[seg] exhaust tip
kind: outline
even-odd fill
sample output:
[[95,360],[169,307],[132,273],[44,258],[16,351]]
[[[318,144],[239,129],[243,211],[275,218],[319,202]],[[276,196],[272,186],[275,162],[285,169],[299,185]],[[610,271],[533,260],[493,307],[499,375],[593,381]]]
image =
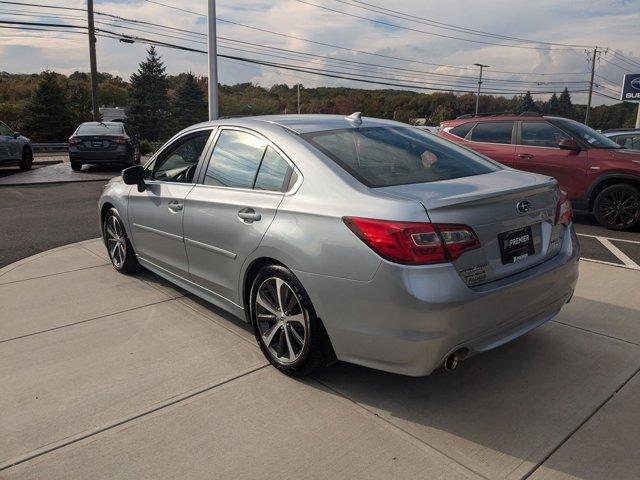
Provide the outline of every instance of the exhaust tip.
[[445,371],[451,371],[455,369],[458,365],[459,361],[459,357],[457,352],[453,352],[448,356],[445,359],[443,363],[443,367]]

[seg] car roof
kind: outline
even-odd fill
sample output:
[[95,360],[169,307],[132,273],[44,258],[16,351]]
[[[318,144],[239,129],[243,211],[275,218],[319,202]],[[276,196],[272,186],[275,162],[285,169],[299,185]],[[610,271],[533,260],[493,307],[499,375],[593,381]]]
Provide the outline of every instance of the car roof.
[[446,126],[451,127],[472,122],[487,122],[510,121],[538,121],[546,119],[556,120],[570,120],[563,117],[556,116],[528,115],[505,114],[501,115],[493,115],[487,116],[483,115],[463,117],[464,118],[458,118],[442,122]]
[[406,124],[394,121],[374,118],[370,117],[361,117],[362,123],[357,125],[346,116],[341,115],[307,114],[293,115],[271,115],[244,117],[222,118],[218,120],[198,124],[197,127],[209,125],[231,125],[251,127],[258,127],[266,123],[274,125],[278,125],[292,132],[299,134],[340,129],[374,127],[393,126],[412,127]]
[[123,125],[123,123],[121,122],[113,122],[109,121],[105,122],[96,122],[93,121],[89,122],[84,122],[79,125],[82,126],[93,126],[104,125],[108,126]]
[[619,129],[610,129],[603,132],[602,133],[607,136],[619,135],[626,134],[635,134],[640,133],[640,129],[634,128],[621,128]]

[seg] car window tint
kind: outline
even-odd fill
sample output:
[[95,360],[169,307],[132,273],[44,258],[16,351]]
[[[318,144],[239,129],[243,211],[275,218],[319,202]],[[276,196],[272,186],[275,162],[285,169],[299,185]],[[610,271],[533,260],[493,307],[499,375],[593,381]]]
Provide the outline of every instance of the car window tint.
[[223,130],[218,139],[205,174],[204,184],[209,185],[242,188],[252,188],[256,174],[266,148],[266,142],[259,138],[249,133],[233,130]]
[[557,147],[560,140],[569,139],[570,136],[554,126],[546,122],[522,122],[521,127],[521,141],[522,145],[549,147]]
[[153,179],[162,181],[166,181],[188,183],[192,182],[197,164],[209,138],[212,130],[204,130],[176,140],[174,144],[164,151],[156,162]]
[[621,135],[613,138],[618,144],[626,148],[631,149],[640,149],[640,134],[635,135]]
[[471,133],[471,140],[478,142],[510,144],[512,139],[512,131],[514,122],[481,122],[474,127]]
[[123,135],[124,133],[123,125],[119,123],[108,123],[104,124],[94,123],[88,124],[83,124],[79,126],[77,130],[76,135]]
[[285,182],[287,183],[286,187],[288,187],[288,181],[292,169],[288,162],[281,157],[273,148],[267,147],[254,184],[254,189],[258,190],[279,191],[286,191]]
[[461,138],[464,138],[469,132],[475,124],[474,122],[468,122],[453,128],[448,132],[450,133],[457,136]]
[[7,136],[9,136],[13,134],[12,130],[8,128],[5,124],[1,123],[0,124],[0,135]]
[[315,146],[364,184],[373,187],[437,181],[482,174],[500,170],[499,166],[453,143],[431,134],[416,129],[403,127],[371,127],[369,128],[355,128],[307,133],[301,136]]

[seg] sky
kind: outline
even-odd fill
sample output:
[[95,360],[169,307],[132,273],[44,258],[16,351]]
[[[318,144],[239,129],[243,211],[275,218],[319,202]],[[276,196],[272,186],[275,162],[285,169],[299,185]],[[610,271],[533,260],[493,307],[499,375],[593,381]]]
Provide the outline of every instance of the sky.
[[[304,68],[339,71],[371,80],[435,88],[474,90],[478,63],[486,64],[484,90],[523,91],[528,90],[560,91],[565,85],[559,83],[537,84],[533,82],[577,82],[567,84],[570,90],[583,90],[589,75],[587,48],[600,47],[596,67],[598,91],[617,98],[623,73],[640,73],[640,0],[561,1],[557,0],[518,1],[512,0],[397,0],[392,2],[378,0],[293,0],[217,0],[218,53],[272,62],[294,64]],[[89,70],[87,35],[0,28],[0,71],[31,73],[47,69],[65,73]],[[111,17],[96,15],[98,28],[206,50],[206,37],[198,35],[206,32],[207,17],[166,7],[148,0],[94,0],[95,11],[148,22],[154,25],[124,23]],[[271,66],[250,64],[220,57],[218,66],[220,83],[250,82],[269,87],[274,83],[301,84],[307,87],[340,85],[361,88],[382,88],[386,86],[318,76],[314,73],[287,71]],[[145,56],[146,44],[127,44],[111,38],[97,38],[98,69],[127,79]],[[42,8],[0,2],[0,27],[3,21],[41,22],[86,25],[82,11]],[[207,73],[207,55],[158,46],[168,73],[192,72],[201,76]],[[207,0],[156,0],[162,3],[206,15]],[[500,39],[470,34],[466,29],[533,40],[579,46],[568,48]],[[85,9],[86,0],[14,0],[18,2]],[[266,51],[237,41],[270,46],[293,51]],[[574,102],[585,103],[586,93],[573,93]],[[181,29],[191,33],[157,29],[158,24]],[[400,13],[373,11],[369,5],[384,7]],[[596,95],[593,104],[617,102]],[[329,58],[301,57],[294,52],[309,53]],[[377,65],[345,64],[336,58]],[[517,48],[476,42],[490,42],[527,47]],[[457,31],[443,28],[442,23],[457,26]],[[127,26],[147,31],[123,30]],[[466,39],[443,38],[442,34]],[[632,62],[620,60],[620,53]],[[501,80],[516,80],[520,83],[508,83]]]

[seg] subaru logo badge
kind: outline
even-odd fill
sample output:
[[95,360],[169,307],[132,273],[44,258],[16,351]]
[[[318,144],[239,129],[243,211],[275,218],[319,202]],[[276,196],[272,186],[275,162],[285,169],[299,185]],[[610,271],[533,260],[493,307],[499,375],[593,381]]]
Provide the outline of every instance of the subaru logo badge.
[[633,79],[630,83],[631,87],[636,88],[634,89],[640,90],[640,77]]
[[528,213],[531,207],[531,203],[527,200],[523,200],[523,201],[518,202],[516,206],[518,212],[521,213]]

